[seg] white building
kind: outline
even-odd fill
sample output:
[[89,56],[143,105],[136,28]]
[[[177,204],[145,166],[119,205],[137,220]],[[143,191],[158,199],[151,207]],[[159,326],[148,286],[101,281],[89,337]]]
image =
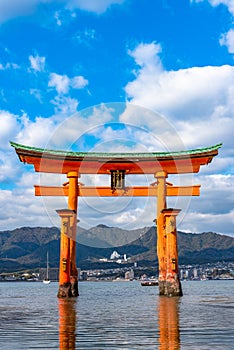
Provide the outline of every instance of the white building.
[[119,259],[120,258],[120,254],[116,251],[113,251],[110,257],[111,260]]
[[132,268],[130,271],[125,272],[125,279],[128,280],[133,280],[134,278],[134,272]]

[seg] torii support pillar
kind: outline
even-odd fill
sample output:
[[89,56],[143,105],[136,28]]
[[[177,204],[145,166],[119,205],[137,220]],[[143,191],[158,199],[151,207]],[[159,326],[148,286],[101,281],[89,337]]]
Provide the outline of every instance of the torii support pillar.
[[164,223],[165,219],[163,214],[161,210],[166,209],[166,197],[167,187],[166,182],[167,174],[165,171],[161,171],[157,173],[156,172],[155,177],[157,180],[158,193],[157,198],[157,221],[156,219],[157,225],[157,252],[159,268],[159,295],[165,295],[165,290],[166,272],[167,268],[166,267],[166,239]]
[[78,288],[78,274],[76,264],[76,237],[77,221],[77,217],[78,195],[79,189],[78,184],[78,180],[79,174],[75,171],[72,171],[68,172],[67,177],[69,179],[68,198],[68,208],[73,211],[74,214],[70,221],[72,236],[70,240],[70,268],[71,288],[71,292],[73,297],[77,297],[79,295]]
[[164,218],[164,222],[166,242],[166,279],[164,283],[164,295],[169,296],[183,296],[182,289],[179,277],[178,260],[177,234],[176,229],[176,217],[179,213],[181,211],[177,209],[168,209],[162,209],[162,215]]
[[59,279],[59,288],[57,296],[59,298],[68,298],[72,297],[71,285],[70,272],[70,239],[72,234],[71,225],[71,220],[74,215],[74,211],[67,209],[57,210],[56,211],[61,218],[61,226],[60,249],[60,256]]

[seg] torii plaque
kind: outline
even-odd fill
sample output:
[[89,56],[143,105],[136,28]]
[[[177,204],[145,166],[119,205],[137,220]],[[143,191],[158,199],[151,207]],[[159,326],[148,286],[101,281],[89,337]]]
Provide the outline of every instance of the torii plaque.
[[[178,270],[178,256],[176,234],[176,217],[180,209],[167,209],[166,196],[200,196],[200,185],[186,186],[174,186],[166,181],[168,175],[173,174],[198,173],[202,165],[209,164],[216,155],[222,144],[218,144],[210,147],[178,152],[144,153],[112,153],[72,152],[52,150],[31,147],[11,142],[20,160],[25,163],[34,165],[35,171],[40,172],[66,174],[69,181],[62,187],[48,186],[35,186],[35,196],[68,196],[68,209],[57,211],[62,219],[61,239],[67,235],[66,242],[62,241],[60,246],[64,247],[60,254],[60,276],[58,297],[78,296],[78,286],[76,262],[76,247],[77,205],[78,197],[92,197],[101,196],[105,197],[128,196],[134,196],[138,197],[147,196],[157,197],[157,252],[159,264],[159,295],[181,296],[182,292]],[[83,174],[108,174],[111,178],[111,186],[99,187],[90,187],[78,184],[78,178]],[[149,186],[143,186],[125,187],[125,177],[131,174],[151,174],[156,178],[156,182]],[[70,261],[65,262],[64,257],[70,256]],[[63,230],[67,222],[69,226],[67,231]]]

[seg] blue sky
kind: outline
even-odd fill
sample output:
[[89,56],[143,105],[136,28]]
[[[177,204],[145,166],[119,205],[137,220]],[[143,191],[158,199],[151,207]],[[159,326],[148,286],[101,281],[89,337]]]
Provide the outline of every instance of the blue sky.
[[[35,198],[33,184],[59,184],[66,181],[63,176],[36,175],[31,167],[21,164],[9,144],[9,140],[33,146],[84,151],[118,151],[122,152],[176,150],[190,149],[208,146],[224,142],[219,154],[209,166],[202,168],[199,174],[192,176],[172,176],[167,180],[179,185],[200,183],[202,187],[200,198],[170,199],[168,205],[183,209],[178,221],[178,229],[193,232],[213,231],[234,236],[233,135],[234,107],[234,6],[233,0],[81,0],[0,0],[0,203],[2,210],[0,217],[0,231],[23,226],[44,226],[59,225],[55,210],[66,206],[65,198]],[[88,227],[101,223],[130,229],[138,227],[151,226],[156,212],[155,199],[95,199],[79,199],[79,217],[81,226]],[[88,176],[80,180],[88,185],[109,184],[109,178]],[[154,178],[144,177],[128,178],[128,184],[147,184],[153,182]]]

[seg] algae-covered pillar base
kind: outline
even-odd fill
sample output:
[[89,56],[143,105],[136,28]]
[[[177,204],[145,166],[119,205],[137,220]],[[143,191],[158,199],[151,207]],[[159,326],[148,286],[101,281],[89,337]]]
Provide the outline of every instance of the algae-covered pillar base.
[[162,212],[163,217],[164,215],[165,221],[166,249],[166,279],[164,283],[164,295],[169,296],[183,296],[182,289],[179,277],[178,258],[177,236],[176,229],[176,217],[181,210],[175,209],[163,209]]
[[68,298],[72,297],[72,293],[70,275],[70,245],[71,229],[71,225],[70,221],[74,215],[74,211],[67,209],[58,210],[56,211],[61,218],[61,227],[60,250],[60,257],[59,280],[59,288],[57,296],[59,298]]

